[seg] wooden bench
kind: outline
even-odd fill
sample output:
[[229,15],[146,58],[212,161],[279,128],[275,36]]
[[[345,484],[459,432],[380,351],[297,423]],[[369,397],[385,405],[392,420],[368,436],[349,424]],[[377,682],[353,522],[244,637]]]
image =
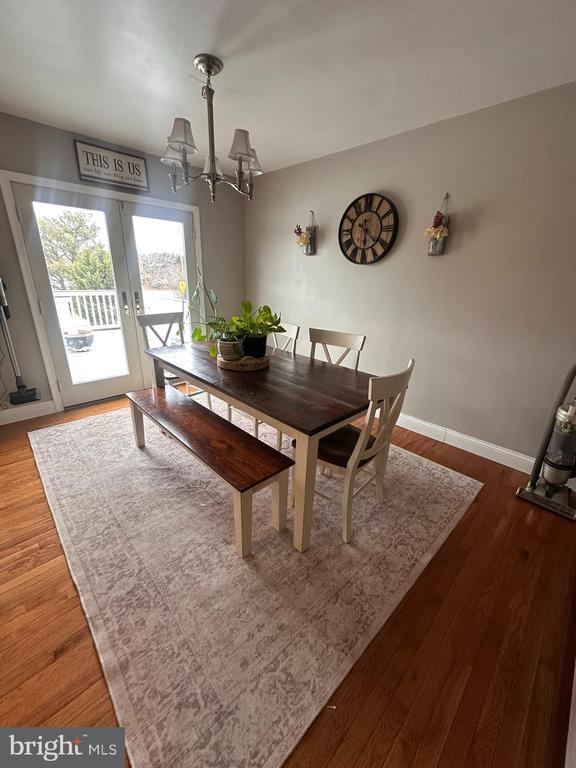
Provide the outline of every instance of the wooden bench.
[[146,389],[126,394],[130,402],[136,446],[141,449],[145,446],[143,416],[144,414],[188,450],[227,483],[233,490],[235,538],[237,553],[242,557],[249,555],[251,550],[252,494],[272,484],[272,525],[278,532],[286,527],[288,480],[288,472],[294,461],[187,397],[170,385],[163,388]]

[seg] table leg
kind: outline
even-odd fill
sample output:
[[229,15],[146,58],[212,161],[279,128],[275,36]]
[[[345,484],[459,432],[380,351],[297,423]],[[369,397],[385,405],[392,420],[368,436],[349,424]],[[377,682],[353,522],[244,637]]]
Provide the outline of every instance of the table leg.
[[145,436],[142,412],[138,409],[132,401],[130,401],[130,406],[134,433],[135,443],[138,448],[143,448],[145,444]]
[[286,528],[289,471],[285,470],[279,474],[277,478],[272,485],[272,524],[275,529],[280,532]]
[[301,553],[309,547],[314,495],[317,456],[318,452],[318,437],[302,435],[296,438],[294,477],[295,494],[294,515],[294,545]]
[[153,361],[154,366],[154,370],[155,382],[156,387],[163,388],[165,387],[165,382],[164,371],[156,358]]

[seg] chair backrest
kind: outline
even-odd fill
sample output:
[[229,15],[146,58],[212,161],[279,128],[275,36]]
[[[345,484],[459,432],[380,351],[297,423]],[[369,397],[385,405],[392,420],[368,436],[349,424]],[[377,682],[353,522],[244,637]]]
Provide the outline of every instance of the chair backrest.
[[[313,328],[309,328],[309,335],[311,346],[310,358],[314,359],[316,355],[316,347],[319,343],[322,346],[327,362],[339,366],[351,351],[355,352],[354,361],[354,369],[358,370],[360,352],[363,348],[367,336],[355,334],[344,333],[328,330]],[[328,349],[329,346],[336,347],[344,350],[336,360],[333,360]]]
[[[368,394],[370,403],[358,441],[349,461],[349,466],[372,459],[389,445],[394,427],[400,414],[415,362],[411,357],[405,370],[396,374],[380,377],[370,378]],[[379,421],[374,435],[375,439],[371,446],[367,447],[370,435],[373,434],[373,428],[376,417]]]
[[296,345],[300,330],[300,326],[282,322],[281,325],[286,330],[282,333],[272,333],[273,347],[296,354]]
[[[177,324],[179,328],[180,341],[184,344],[184,314],[181,310],[180,312],[153,313],[137,315],[137,320],[139,325],[142,329],[145,349],[149,349],[150,345],[147,331],[151,330],[160,342],[162,346],[166,346],[174,325]],[[157,329],[157,326],[168,326],[164,336],[161,336]]]

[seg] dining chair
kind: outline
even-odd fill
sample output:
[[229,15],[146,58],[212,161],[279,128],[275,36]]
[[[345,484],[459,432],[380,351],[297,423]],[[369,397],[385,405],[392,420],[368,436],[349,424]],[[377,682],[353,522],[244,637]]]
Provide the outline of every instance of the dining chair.
[[[272,346],[276,349],[289,352],[294,356],[296,353],[296,346],[300,330],[300,326],[288,323],[282,322],[282,326],[284,329],[284,333],[271,333]],[[263,422],[255,417],[253,419],[253,428],[255,437],[259,437],[259,425]],[[278,451],[282,449],[283,434],[277,429],[277,440],[276,445]],[[232,421],[232,406],[227,404],[227,417],[228,421]]]
[[[318,344],[322,347],[327,362],[331,364],[340,366],[350,352],[355,352],[353,369],[358,370],[359,358],[365,342],[366,336],[358,334],[353,334],[314,328],[309,328],[309,338],[311,343],[310,358],[315,359]],[[330,352],[329,347],[333,347],[344,350],[336,359],[332,359]]]
[[[384,499],[384,476],[391,442],[392,432],[402,408],[405,396],[415,363],[414,359],[410,359],[406,368],[399,373],[370,379],[368,393],[370,403],[361,429],[351,425],[346,426],[320,439],[318,450],[318,464],[344,476],[344,485],[342,503],[342,537],[346,543],[350,542],[352,530],[352,499],[373,481],[375,481],[377,497],[381,503]],[[373,463],[374,473],[355,491],[355,483],[358,472],[368,468]],[[325,494],[318,494],[327,498]]]
[[[344,360],[350,352],[355,352],[354,361],[354,370],[358,370],[359,358],[365,342],[366,336],[359,334],[352,334],[322,329],[309,328],[309,338],[311,343],[310,358],[315,360],[317,347],[319,344],[322,348],[327,362],[337,366],[341,365]],[[344,350],[334,361],[330,353],[329,346],[340,350]],[[330,469],[322,468],[322,473],[330,476]]]
[[[160,342],[162,346],[167,346],[171,336],[174,325],[178,325],[179,333],[180,343],[184,344],[184,315],[183,311],[175,312],[140,314],[136,316],[138,323],[142,330],[144,342],[144,349],[150,349],[150,344],[149,331],[153,333]],[[186,387],[186,396],[193,398],[204,393],[204,390],[192,389],[189,383],[185,381]],[[179,381],[176,375],[165,374],[165,376],[173,385]],[[206,392],[209,409],[212,409],[211,393]],[[168,326],[165,332],[159,330],[159,326]]]

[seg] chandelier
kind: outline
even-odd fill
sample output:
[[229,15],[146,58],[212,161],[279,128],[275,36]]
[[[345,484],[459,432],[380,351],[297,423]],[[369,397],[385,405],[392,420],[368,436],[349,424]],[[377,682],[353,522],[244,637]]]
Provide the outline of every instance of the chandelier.
[[244,196],[252,200],[253,188],[253,178],[262,172],[255,150],[251,147],[248,130],[236,129],[228,157],[237,163],[234,182],[225,176],[215,153],[213,103],[214,91],[211,85],[211,77],[221,73],[224,63],[214,55],[203,53],[195,57],[194,64],[206,77],[206,83],[202,88],[202,96],[206,101],[208,125],[208,151],[202,172],[192,176],[191,156],[198,151],[193,138],[190,122],[184,118],[175,118],[171,134],[167,138],[167,146],[165,154],[160,160],[169,167],[169,175],[173,193],[197,179],[206,180],[210,188],[211,202],[215,201],[217,184],[227,184]]

